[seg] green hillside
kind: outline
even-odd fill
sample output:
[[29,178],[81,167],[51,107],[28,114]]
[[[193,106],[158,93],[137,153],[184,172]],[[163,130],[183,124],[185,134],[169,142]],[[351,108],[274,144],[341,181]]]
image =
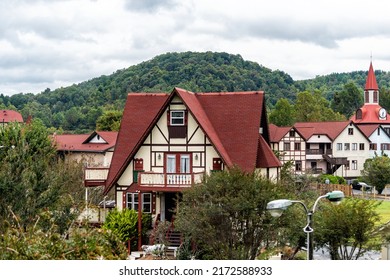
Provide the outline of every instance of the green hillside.
[[[25,120],[29,116],[42,119],[46,126],[76,132],[90,131],[95,129],[97,118],[108,110],[122,110],[128,93],[133,92],[171,92],[174,87],[180,87],[195,92],[205,92],[261,90],[266,92],[267,107],[272,108],[278,100],[283,97],[293,102],[298,92],[308,89],[320,89],[326,98],[330,100],[335,92],[341,90],[346,82],[353,81],[359,88],[363,88],[367,72],[337,73],[318,77],[309,80],[295,81],[285,72],[278,70],[272,70],[257,63],[245,60],[239,55],[211,52],[184,52],[182,53],[168,53],[157,56],[152,59],[116,72],[110,75],[105,75],[77,84],[52,90],[48,89],[38,94],[22,93],[9,96],[0,95],[0,106],[21,112]],[[386,72],[376,71],[379,87],[390,88],[390,74]]]

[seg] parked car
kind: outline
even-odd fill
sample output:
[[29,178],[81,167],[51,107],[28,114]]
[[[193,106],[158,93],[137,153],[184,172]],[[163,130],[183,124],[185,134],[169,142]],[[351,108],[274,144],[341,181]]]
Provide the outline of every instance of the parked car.
[[367,192],[372,192],[373,188],[373,187],[363,182],[358,182],[352,185],[354,189],[359,190]]

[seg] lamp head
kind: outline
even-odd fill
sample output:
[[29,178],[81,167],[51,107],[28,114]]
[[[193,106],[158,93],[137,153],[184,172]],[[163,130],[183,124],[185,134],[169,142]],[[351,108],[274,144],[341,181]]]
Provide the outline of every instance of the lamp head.
[[278,199],[280,200],[275,200],[268,203],[266,209],[270,211],[271,216],[276,217],[280,217],[285,209],[286,209],[292,204],[292,201],[291,200],[283,199]]
[[343,192],[341,191],[332,191],[327,193],[327,197],[326,197],[329,201],[339,203],[345,196]]

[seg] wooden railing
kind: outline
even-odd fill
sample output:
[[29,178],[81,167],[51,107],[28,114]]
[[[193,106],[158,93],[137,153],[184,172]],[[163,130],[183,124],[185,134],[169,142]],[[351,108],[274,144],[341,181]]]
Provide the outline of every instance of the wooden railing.
[[84,171],[84,182],[85,186],[97,186],[104,185],[104,184],[107,179],[109,168],[105,167],[86,167]]
[[151,186],[160,187],[171,186],[190,187],[194,183],[200,183],[203,177],[204,173],[192,173],[188,174],[178,173],[162,173],[146,172],[142,172],[138,174],[138,182],[140,186]]

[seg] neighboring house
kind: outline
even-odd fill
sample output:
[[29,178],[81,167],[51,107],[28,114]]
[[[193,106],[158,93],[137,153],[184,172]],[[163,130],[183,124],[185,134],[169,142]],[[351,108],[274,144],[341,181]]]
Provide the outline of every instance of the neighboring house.
[[368,158],[369,145],[370,141],[366,135],[354,124],[350,121],[336,121],[332,122],[300,122],[291,127],[278,127],[274,125],[270,125],[271,147],[280,154],[282,164],[290,160],[294,162],[294,174],[332,174],[348,178],[359,176],[366,158]]
[[337,136],[334,140],[332,148],[333,152],[332,154],[334,158],[345,159],[337,170],[332,174],[343,177],[347,179],[354,179],[361,176],[361,170],[363,170],[365,161],[369,158],[369,150],[370,140],[360,128],[351,121]]
[[264,93],[260,91],[212,93],[194,93],[175,87],[170,94],[160,93],[130,93],[127,98],[117,142],[109,172],[104,193],[115,200],[118,209],[129,208],[151,213],[155,219],[172,221],[176,205],[175,200],[181,191],[199,182],[205,174],[231,168],[236,165],[248,172],[256,171],[271,179],[278,180],[281,164],[270,148]]
[[78,221],[83,221],[88,218],[89,223],[98,225],[104,222],[109,210],[115,207],[115,200],[106,200],[106,196],[98,205],[91,205],[90,196],[90,188],[92,187],[104,188],[116,143],[118,132],[104,131],[95,131],[90,134],[75,134],[53,135],[53,139],[57,149],[58,155],[66,160],[80,162],[84,163],[84,175],[85,195],[85,208],[78,218]]
[[365,135],[370,141],[369,148],[369,156],[367,157],[371,158],[377,155],[379,156],[383,154],[390,156],[390,137],[383,126],[378,124],[369,124],[367,125],[360,125],[358,126],[359,128]]
[[79,162],[83,162],[85,167],[85,179],[84,181],[86,186],[103,186],[106,179],[116,143],[118,132],[106,131],[95,131],[90,134],[74,134],[54,135],[53,138],[56,144],[57,152],[67,160],[73,160]]
[[[386,110],[379,105],[379,90],[372,64],[370,64],[364,91],[364,105],[356,111],[349,121],[341,122],[317,122],[297,123],[290,127],[278,127],[270,125],[270,131],[272,148],[280,154],[283,163],[289,160],[295,161],[295,174],[308,173],[324,173],[342,176],[348,179],[354,179],[360,176],[366,160],[382,153],[390,155],[390,116]],[[297,153],[300,144],[294,144],[300,142],[304,139],[305,153]],[[291,137],[296,133],[300,136]]]
[[[294,127],[279,127],[273,124],[269,124],[270,135],[270,139],[271,147],[273,151],[277,151],[279,159],[283,165],[284,164],[290,161],[293,163],[294,173],[298,175],[306,173],[309,170],[306,167],[306,161],[307,153],[311,153],[312,151],[306,149],[306,143],[304,138],[300,134]],[[313,172],[317,172],[317,170],[313,170]]]
[[13,110],[0,110],[0,122],[2,126],[3,126],[11,122],[15,122],[22,123],[24,122],[23,119],[22,115],[18,112]]

